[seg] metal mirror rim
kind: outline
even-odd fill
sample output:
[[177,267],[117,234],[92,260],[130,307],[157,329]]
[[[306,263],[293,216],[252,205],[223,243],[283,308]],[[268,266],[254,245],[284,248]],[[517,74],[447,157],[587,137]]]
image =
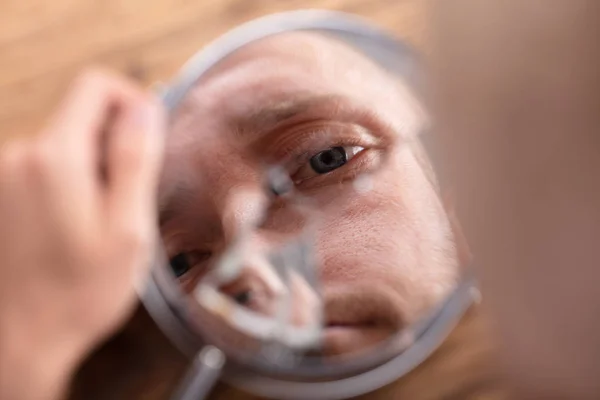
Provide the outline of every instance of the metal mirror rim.
[[[319,10],[298,10],[269,15],[246,23],[221,36],[195,54],[184,66],[170,85],[158,87],[160,95],[169,111],[174,110],[198,79],[226,56],[252,42],[280,33],[305,30],[326,32],[348,42],[384,67],[405,78],[410,85],[419,87],[418,77],[416,73],[417,57],[409,47],[379,28],[350,14],[335,11]],[[226,368],[224,380],[257,394],[273,398],[287,399],[322,398],[325,393],[332,399],[345,398],[369,392],[392,382],[416,367],[440,345],[472,303],[476,285],[472,275],[467,273],[439,311],[435,313],[425,330],[408,349],[374,368],[351,377],[325,382],[299,382],[267,376],[271,371],[267,369],[263,371],[233,366]],[[186,354],[195,353],[199,345],[189,330],[174,312],[169,297],[176,297],[175,293],[166,293],[161,287],[160,279],[152,273],[146,286],[140,290],[140,297],[154,320],[176,346]],[[378,42],[376,52],[367,44]],[[171,285],[173,292],[178,290]]]

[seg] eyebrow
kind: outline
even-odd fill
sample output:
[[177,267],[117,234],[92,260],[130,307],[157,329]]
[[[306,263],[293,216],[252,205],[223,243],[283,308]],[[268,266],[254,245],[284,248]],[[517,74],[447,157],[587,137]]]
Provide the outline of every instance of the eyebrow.
[[305,94],[301,95],[295,95],[294,97],[266,104],[262,103],[246,111],[241,115],[232,118],[231,127],[242,136],[248,133],[264,133],[273,130],[279,125],[288,121],[311,110],[330,105],[337,104],[349,103],[350,101],[347,97],[335,94],[320,95],[310,94]]

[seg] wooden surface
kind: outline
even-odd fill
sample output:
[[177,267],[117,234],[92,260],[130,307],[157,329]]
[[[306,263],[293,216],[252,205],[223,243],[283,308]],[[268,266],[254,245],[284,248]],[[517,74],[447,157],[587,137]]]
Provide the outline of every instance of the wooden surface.
[[[39,127],[78,70],[88,64],[101,64],[140,76],[147,85],[158,80],[168,80],[184,61],[210,39],[239,23],[270,12],[300,8],[326,8],[353,12],[378,22],[421,49],[427,44],[426,0],[113,0],[0,0],[0,137],[16,134],[28,134]],[[73,399],[165,399],[186,363],[153,327],[147,316],[141,310],[124,331],[92,357],[75,380]],[[421,400],[448,399],[505,399],[500,378],[495,374],[491,357],[492,345],[478,312],[472,312],[450,339],[425,365],[395,384],[367,398]],[[215,398],[224,399],[241,398],[240,394],[222,386]]]
[[[166,400],[173,393],[189,365],[189,360],[182,356],[156,328],[148,315],[140,308],[134,317],[119,334],[89,357],[75,378],[69,400]],[[484,323],[480,310],[472,309],[441,347],[424,363],[412,372],[386,387],[353,400],[506,400],[510,398],[503,377],[497,372],[493,343],[490,338],[488,325]],[[213,391],[209,400],[263,400],[222,384]]]
[[9,134],[27,133],[39,126],[76,72],[85,65],[100,64],[142,75],[145,82],[168,79],[182,63],[210,39],[241,22],[275,11],[303,8],[326,8],[354,12],[376,21],[419,45],[424,40],[423,21],[425,6],[425,0],[100,0],[0,0],[0,116],[0,133]]

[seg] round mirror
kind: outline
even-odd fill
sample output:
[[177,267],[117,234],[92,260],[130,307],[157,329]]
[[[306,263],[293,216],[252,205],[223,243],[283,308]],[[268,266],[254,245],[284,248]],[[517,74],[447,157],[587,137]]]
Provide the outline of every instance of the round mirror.
[[430,148],[429,119],[421,98],[417,59],[407,46],[377,28],[344,14],[322,11],[300,11],[269,16],[241,26],[198,52],[171,84],[160,88],[170,113],[164,168],[160,184],[158,218],[163,248],[143,297],[144,303],[175,344],[197,361],[177,398],[203,398],[217,377],[257,394],[276,399],[348,398],[383,386],[416,366],[437,347],[471,302],[473,283],[467,268],[471,257],[455,217],[448,185],[438,175]]

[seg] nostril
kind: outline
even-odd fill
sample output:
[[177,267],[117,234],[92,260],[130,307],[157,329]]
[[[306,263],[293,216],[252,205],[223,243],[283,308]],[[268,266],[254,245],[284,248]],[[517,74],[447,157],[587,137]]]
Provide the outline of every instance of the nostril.
[[252,294],[250,290],[239,292],[232,296],[235,302],[241,305],[247,305],[251,302],[252,298]]

